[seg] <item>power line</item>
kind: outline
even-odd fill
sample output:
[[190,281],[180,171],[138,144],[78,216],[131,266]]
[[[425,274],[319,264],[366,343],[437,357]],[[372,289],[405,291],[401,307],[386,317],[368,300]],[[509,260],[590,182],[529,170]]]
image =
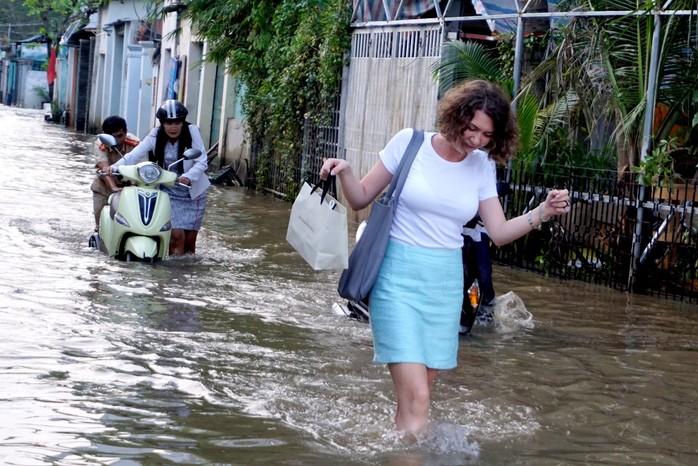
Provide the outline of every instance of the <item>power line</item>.
[[0,37],[10,43],[17,40],[24,40],[37,34],[39,27],[44,23],[0,23]]
[[20,26],[18,27],[29,26],[40,26],[44,23],[0,23],[0,27],[11,26],[9,27],[13,27]]

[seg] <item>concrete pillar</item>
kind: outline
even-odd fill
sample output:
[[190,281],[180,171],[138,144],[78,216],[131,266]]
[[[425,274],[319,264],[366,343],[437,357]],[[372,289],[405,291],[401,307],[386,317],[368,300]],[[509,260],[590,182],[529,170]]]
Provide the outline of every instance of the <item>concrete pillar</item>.
[[[197,119],[195,123],[201,130],[202,137],[205,142],[209,141],[211,133],[210,129],[212,120],[213,98],[216,82],[216,69],[217,65],[207,61],[202,62],[199,98]],[[204,44],[204,58],[209,48],[208,43]]]
[[126,75],[125,77],[122,116],[126,121],[129,128],[135,129],[138,125],[139,107],[139,91],[141,84],[141,46],[134,44],[127,44],[126,66]]
[[154,125],[154,115],[153,88],[155,77],[155,72],[152,61],[152,55],[154,51],[154,43],[151,41],[142,41],[140,53],[140,85],[138,93],[138,117],[137,124],[134,128],[134,133],[141,139],[145,137]]
[[226,165],[227,160],[226,153],[226,139],[229,135],[227,133],[228,125],[228,121],[233,118],[235,113],[236,97],[235,91],[236,79],[227,72],[224,79],[224,90],[225,90],[220,111],[221,113],[219,123],[218,153],[219,155],[221,165]]

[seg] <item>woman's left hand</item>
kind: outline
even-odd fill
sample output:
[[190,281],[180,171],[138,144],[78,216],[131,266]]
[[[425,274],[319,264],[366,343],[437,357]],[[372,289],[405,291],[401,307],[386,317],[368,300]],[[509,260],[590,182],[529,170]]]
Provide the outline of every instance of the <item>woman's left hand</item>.
[[178,181],[179,183],[187,186],[191,186],[191,182],[188,178],[184,176],[180,176],[178,179]]
[[561,190],[551,190],[548,194],[545,201],[538,207],[541,209],[541,218],[546,220],[551,218],[551,217],[563,215],[567,213],[571,210],[569,199],[569,193],[567,189]]

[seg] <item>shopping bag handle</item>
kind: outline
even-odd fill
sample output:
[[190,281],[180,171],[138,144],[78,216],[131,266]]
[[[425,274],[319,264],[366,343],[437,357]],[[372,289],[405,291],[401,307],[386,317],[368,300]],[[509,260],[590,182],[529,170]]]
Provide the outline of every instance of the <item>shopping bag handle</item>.
[[330,175],[324,180],[319,180],[317,184],[311,189],[311,194],[315,192],[318,188],[318,187],[322,186],[322,190],[320,203],[322,204],[326,195],[329,191],[335,185],[336,175]]

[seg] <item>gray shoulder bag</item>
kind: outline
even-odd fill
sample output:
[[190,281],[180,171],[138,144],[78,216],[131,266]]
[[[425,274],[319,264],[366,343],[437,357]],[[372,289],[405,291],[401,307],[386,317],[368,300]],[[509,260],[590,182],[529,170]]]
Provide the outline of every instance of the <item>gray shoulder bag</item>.
[[339,281],[338,290],[340,296],[353,301],[359,301],[368,296],[375,282],[385,254],[390,235],[390,231],[398,198],[404,185],[412,163],[424,139],[424,132],[415,129],[387,191],[378,199],[373,202],[371,211],[368,218],[366,228],[349,256],[347,269],[343,270]]

